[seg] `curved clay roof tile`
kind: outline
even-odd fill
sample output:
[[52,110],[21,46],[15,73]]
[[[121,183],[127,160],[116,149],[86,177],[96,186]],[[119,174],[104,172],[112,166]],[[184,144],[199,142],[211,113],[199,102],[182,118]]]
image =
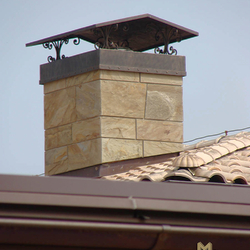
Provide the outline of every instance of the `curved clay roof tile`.
[[240,155],[247,157],[249,157],[250,155],[250,150],[246,150],[239,153],[242,154]]
[[187,168],[198,167],[206,163],[200,158],[195,155],[187,154],[183,154],[176,158],[173,162],[173,166],[176,167],[182,167]]

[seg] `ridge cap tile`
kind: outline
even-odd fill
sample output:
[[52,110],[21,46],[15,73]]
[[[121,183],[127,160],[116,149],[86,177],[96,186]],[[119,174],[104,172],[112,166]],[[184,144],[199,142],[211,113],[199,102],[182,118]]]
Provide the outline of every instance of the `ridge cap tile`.
[[212,156],[207,153],[206,153],[202,151],[198,152],[197,151],[196,156],[197,156],[201,158],[204,162],[206,164],[213,161],[214,159]]
[[233,138],[235,139],[232,139],[228,142],[235,145],[238,149],[243,148],[247,146],[249,145],[247,145],[238,138]]
[[227,148],[219,144],[211,146],[213,148],[217,150],[221,153],[221,157],[222,156],[229,154],[230,152]]

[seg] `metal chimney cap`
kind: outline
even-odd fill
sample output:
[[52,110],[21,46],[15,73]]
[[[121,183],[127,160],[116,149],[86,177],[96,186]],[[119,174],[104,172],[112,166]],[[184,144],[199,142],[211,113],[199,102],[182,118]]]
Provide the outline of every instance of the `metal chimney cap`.
[[[156,48],[155,52],[167,54],[175,54],[178,52],[171,47],[167,48],[169,44],[197,36],[198,36],[198,32],[186,28],[154,16],[149,14],[140,15],[131,17],[93,25],[89,26],[43,39],[26,44],[26,46],[32,46],[42,44],[46,48],[50,49],[54,46],[57,53],[57,60],[61,59],[60,54],[60,50],[63,43],[67,44],[70,39],[74,39],[73,43],[77,45],[80,41],[82,39],[94,44],[96,49],[100,48],[113,49],[117,49],[121,48],[140,52],[154,48]],[[165,46],[164,50],[157,48],[164,45]]]

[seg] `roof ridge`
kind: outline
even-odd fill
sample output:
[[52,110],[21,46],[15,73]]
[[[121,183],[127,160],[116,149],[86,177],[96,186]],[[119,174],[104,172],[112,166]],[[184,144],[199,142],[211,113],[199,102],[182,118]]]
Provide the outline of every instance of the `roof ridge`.
[[[189,150],[185,149],[185,150],[181,155],[174,159],[173,164],[174,167],[182,167],[186,168],[199,167],[214,161],[215,160],[227,155],[240,149],[250,146],[250,137],[250,133],[245,132],[241,132],[237,134],[230,136],[221,136],[216,139],[208,141],[202,141],[194,145],[194,147]],[[210,147],[220,153],[218,154],[212,153],[205,152],[205,150],[209,150]],[[240,137],[248,139],[249,143],[243,142]],[[245,136],[249,133],[249,137]],[[201,153],[204,153],[203,157]],[[238,143],[234,142],[237,141]]]

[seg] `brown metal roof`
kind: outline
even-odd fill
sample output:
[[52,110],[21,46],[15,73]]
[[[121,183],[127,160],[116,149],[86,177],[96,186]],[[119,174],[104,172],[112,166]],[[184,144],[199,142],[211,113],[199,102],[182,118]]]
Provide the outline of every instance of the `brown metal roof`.
[[134,51],[143,51],[164,45],[164,39],[162,35],[162,31],[169,29],[173,29],[178,31],[171,37],[169,43],[171,43],[187,39],[193,37],[198,36],[198,32],[188,29],[160,18],[154,16],[149,14],[145,14],[127,18],[115,20],[108,22],[101,23],[85,27],[53,36],[36,41],[32,42],[26,44],[26,46],[32,46],[41,44],[45,44],[54,41],[62,41],[67,39],[78,38],[89,42],[94,44],[97,42],[103,42],[103,32],[107,32],[109,40],[117,44],[122,47],[125,42],[127,47]]
[[24,249],[68,249],[113,249],[169,249],[173,250],[188,249],[196,249],[196,244],[200,241],[205,244],[209,241],[213,243],[215,249],[231,249],[237,247],[247,250],[250,243],[249,204],[250,206],[249,194],[250,190],[248,186],[177,182],[158,183],[146,182],[115,182],[73,177],[36,177],[0,175],[0,249],[17,249],[20,245]]
[[[248,186],[236,185],[227,185],[212,183],[172,182],[159,183],[155,182],[124,182],[85,178],[71,177],[47,177],[25,176],[0,175],[0,202],[8,204],[51,205],[57,206],[82,207],[118,208],[119,209],[124,208],[134,210],[135,208],[132,199],[161,201],[165,200],[174,201],[183,201],[213,203],[228,203],[246,205],[250,205],[250,201],[248,198],[250,190]],[[136,209],[152,209],[153,204],[148,203],[148,207],[144,207],[143,202],[139,202],[140,206],[136,205]],[[165,206],[166,211],[174,211],[179,210],[178,206],[174,206],[172,210]],[[100,198],[102,202],[95,202]],[[159,209],[155,205],[154,210]],[[236,214],[240,211],[235,211]],[[250,210],[247,215],[250,214]],[[207,212],[210,213],[209,209]]]

